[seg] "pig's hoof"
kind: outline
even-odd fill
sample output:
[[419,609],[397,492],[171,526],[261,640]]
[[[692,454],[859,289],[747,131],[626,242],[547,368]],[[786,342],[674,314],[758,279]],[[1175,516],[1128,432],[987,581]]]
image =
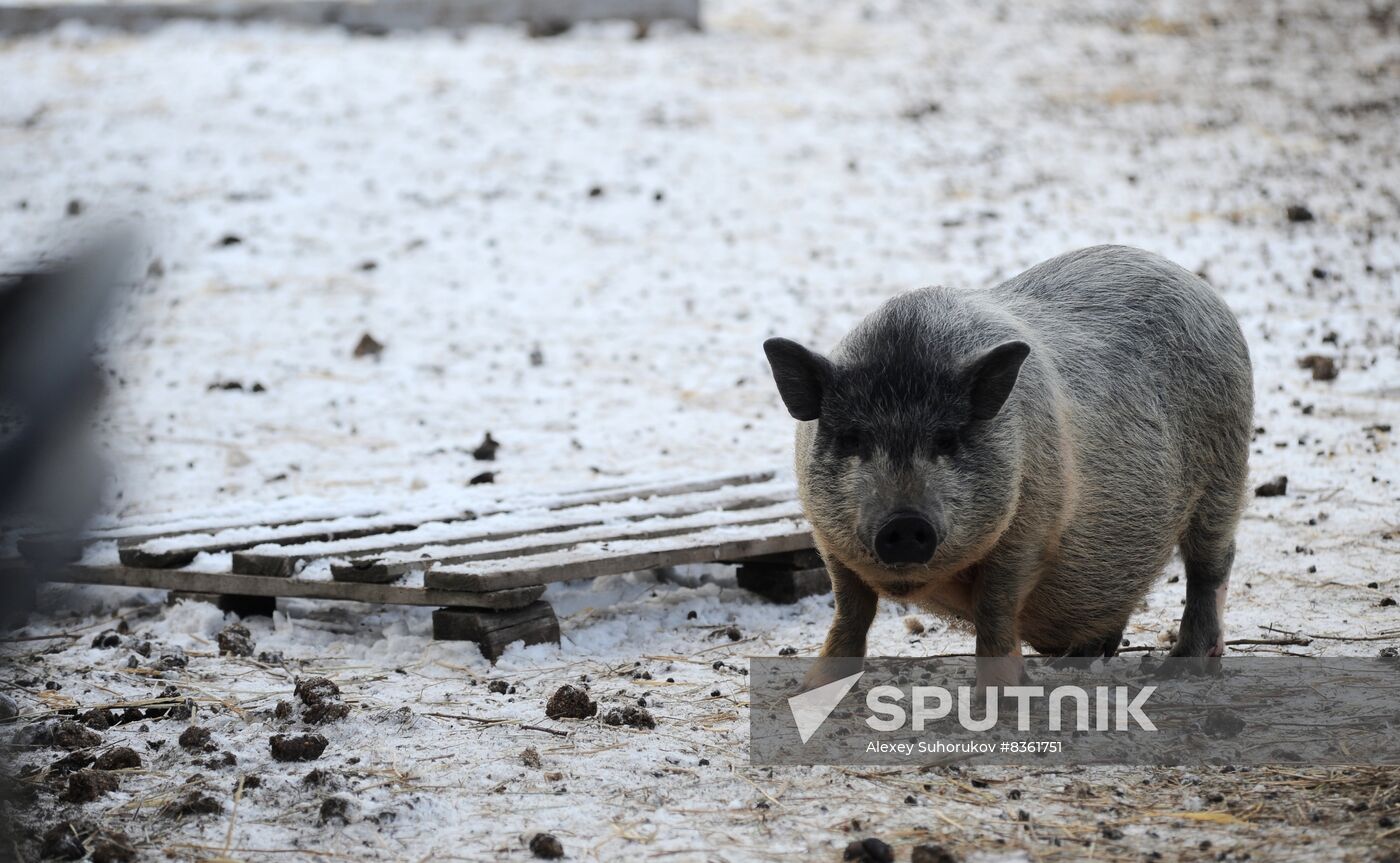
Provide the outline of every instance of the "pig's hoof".
[[1221,672],[1221,661],[1218,655],[1201,654],[1195,655],[1181,655],[1173,654],[1167,661],[1163,662],[1156,672],[1156,676],[1165,679],[1183,677],[1218,676]]
[[1169,655],[1174,658],[1199,658],[1212,657],[1217,658],[1224,655],[1224,638],[1217,634],[1216,636],[1204,638],[1184,636],[1174,645]]
[[827,658],[819,660],[807,674],[802,682],[799,692],[806,692],[837,681],[858,673],[863,670],[863,660],[859,658]]
[[976,682],[979,693],[990,687],[1001,689],[1022,685],[1029,682],[1023,659],[1019,656],[1007,657],[979,657],[976,661]]

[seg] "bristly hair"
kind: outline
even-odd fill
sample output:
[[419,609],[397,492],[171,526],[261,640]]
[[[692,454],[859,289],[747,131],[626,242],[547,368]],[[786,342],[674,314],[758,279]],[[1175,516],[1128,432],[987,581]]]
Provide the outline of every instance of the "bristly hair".
[[859,434],[868,444],[880,447],[895,463],[906,463],[919,451],[930,455],[936,441],[961,432],[971,420],[962,371],[977,349],[968,342],[965,325],[972,316],[964,303],[943,289],[931,288],[904,294],[890,300],[881,312],[853,331],[838,351],[835,382],[819,422],[819,440],[850,433]]

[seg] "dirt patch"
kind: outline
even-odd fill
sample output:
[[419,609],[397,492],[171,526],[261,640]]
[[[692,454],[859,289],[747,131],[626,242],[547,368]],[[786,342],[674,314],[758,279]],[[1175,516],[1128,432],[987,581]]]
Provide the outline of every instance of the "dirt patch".
[[270,738],[270,747],[273,758],[279,761],[290,762],[315,760],[321,756],[328,744],[327,738],[319,734],[302,734],[298,735],[275,735]]
[[178,743],[183,749],[193,752],[214,752],[217,748],[212,742],[212,733],[207,729],[200,726],[190,726],[181,733],[178,739]]
[[56,775],[66,775],[72,772],[92,765],[96,759],[86,749],[73,752],[70,752],[51,763],[48,768],[49,772]]
[[848,861],[857,861],[857,863],[894,863],[894,850],[885,842],[872,836],[866,839],[851,841],[845,849],[842,859]]
[[958,863],[957,857],[940,845],[918,845],[911,850],[910,863]]
[[302,778],[302,785],[313,787],[333,787],[337,784],[334,775],[328,771],[320,768],[317,768],[310,771]]
[[61,796],[64,801],[78,804],[91,802],[106,794],[118,789],[119,782],[116,776],[104,770],[83,769],[69,775],[66,792]]
[[223,804],[211,795],[197,789],[188,791],[166,804],[160,811],[161,815],[172,818],[179,818],[190,816],[222,814],[223,810]]
[[52,745],[69,750],[75,750],[89,748],[100,745],[103,740],[102,735],[73,720],[63,720],[54,727],[51,735]]
[[168,646],[161,649],[154,664],[157,669],[169,671],[182,669],[188,666],[188,658],[184,653],[183,649],[175,646]]
[[107,751],[97,758],[94,765],[98,770],[115,770],[140,768],[142,764],[140,756],[132,748],[121,746]]
[[135,859],[136,851],[132,842],[126,834],[118,831],[101,831],[88,841],[92,863],[126,863]]
[[305,704],[314,704],[330,698],[339,698],[341,694],[339,687],[332,681],[324,677],[311,677],[307,678],[298,678],[295,683],[294,694]]
[[529,849],[534,856],[541,859],[559,859],[563,857],[565,852],[562,844],[558,838],[548,833],[537,833],[528,841]]
[[478,461],[494,461],[498,450],[501,444],[487,431],[482,441],[472,452],[473,458]]
[[1338,369],[1335,359],[1329,356],[1317,354],[1311,354],[1303,357],[1298,360],[1299,367],[1311,371],[1312,379],[1318,381],[1332,381],[1338,376]]
[[92,827],[69,821],[64,821],[52,826],[43,833],[41,841],[41,855],[46,858],[66,860],[79,860],[87,853],[84,844],[84,838],[92,833]]
[[1286,206],[1285,214],[1288,222],[1298,223],[1311,222],[1315,219],[1314,215],[1307,206],[1299,204]]
[[250,631],[244,626],[238,623],[231,623],[218,633],[217,641],[220,654],[244,657],[249,657],[253,655],[255,647]]
[[193,703],[188,699],[182,699],[180,691],[174,685],[168,685],[159,693],[159,698],[164,704],[148,707],[143,714],[145,719],[173,719],[180,720],[189,719],[193,714]]
[[91,646],[98,649],[110,649],[119,647],[122,643],[122,636],[114,630],[109,630],[103,631],[93,638]]
[[385,346],[366,331],[362,336],[355,346],[352,352],[353,357],[357,358],[370,357],[378,357],[383,351]]
[[342,825],[349,824],[352,819],[352,814],[354,807],[352,801],[343,797],[337,796],[324,799],[319,811],[319,823],[324,824],[338,823]]
[[236,766],[237,762],[237,758],[232,752],[225,750],[217,755],[198,761],[198,765],[211,769],[224,769]]
[[566,684],[557,689],[551,696],[546,705],[546,715],[552,719],[562,719],[566,718],[581,719],[592,717],[597,714],[597,705],[582,688]]
[[341,691],[335,683],[324,677],[297,679],[294,692],[304,705],[302,717],[305,722],[312,724],[321,724],[343,719],[349,714],[350,707],[341,700]]
[[635,706],[627,705],[622,707],[609,710],[603,718],[603,723],[614,726],[620,726],[624,725],[640,729],[654,729],[657,723],[653,715],[645,709]]
[[117,722],[117,717],[111,710],[104,708],[94,708],[79,715],[79,720],[88,727],[98,732],[105,731]]

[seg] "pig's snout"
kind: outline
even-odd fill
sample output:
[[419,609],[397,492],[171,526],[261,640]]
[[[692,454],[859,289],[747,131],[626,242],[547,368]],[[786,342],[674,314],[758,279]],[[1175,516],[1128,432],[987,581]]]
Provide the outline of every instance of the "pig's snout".
[[904,511],[892,514],[878,530],[875,540],[875,552],[881,563],[887,565],[920,565],[928,563],[939,543],[939,539],[935,526],[924,516],[916,512]]

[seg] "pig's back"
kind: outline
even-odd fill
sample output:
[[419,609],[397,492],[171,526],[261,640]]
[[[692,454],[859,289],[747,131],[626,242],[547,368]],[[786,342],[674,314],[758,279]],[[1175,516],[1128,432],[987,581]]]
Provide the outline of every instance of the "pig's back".
[[1160,256],[1126,246],[1097,246],[1063,255],[1036,266],[991,290],[1000,305],[1033,331],[1067,392],[1080,410],[1094,409],[1105,415],[1156,413],[1169,425],[1189,437],[1210,420],[1249,424],[1252,407],[1252,382],[1247,348],[1233,313],[1202,279]]

